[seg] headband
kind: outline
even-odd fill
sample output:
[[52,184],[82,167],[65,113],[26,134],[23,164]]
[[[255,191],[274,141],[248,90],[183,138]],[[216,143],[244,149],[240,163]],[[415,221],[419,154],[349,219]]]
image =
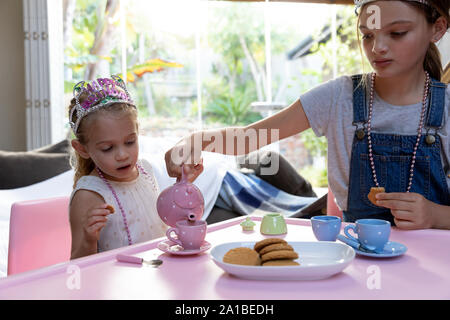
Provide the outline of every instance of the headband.
[[[74,134],[76,134],[80,123],[83,117],[92,112],[116,103],[124,103],[136,108],[136,107],[127,90],[124,81],[118,76],[112,76],[109,78],[99,78],[88,83],[81,81],[74,86],[73,93],[76,103],[70,112],[69,117],[69,122]],[[84,93],[88,94],[86,98],[81,104],[79,98]],[[73,120],[73,116],[76,111],[77,118],[75,122]]]

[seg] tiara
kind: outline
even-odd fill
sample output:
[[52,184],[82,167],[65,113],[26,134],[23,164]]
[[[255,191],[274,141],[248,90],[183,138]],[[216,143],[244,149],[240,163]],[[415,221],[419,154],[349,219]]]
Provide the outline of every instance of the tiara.
[[[373,2],[378,0],[354,0],[354,1],[356,8],[355,10],[360,8],[362,6],[368,3]],[[430,6],[430,3],[426,0],[404,0],[402,1],[417,2],[426,5]]]
[[[88,83],[81,81],[76,84],[73,89],[73,93],[76,103],[69,115],[70,126],[75,134],[76,134],[79,125],[83,117],[92,112],[116,103],[124,103],[137,108],[131,98],[124,82],[119,76],[112,75],[111,78],[99,78]],[[79,98],[84,93],[88,94],[81,104]],[[74,123],[73,116],[76,110],[77,119]]]

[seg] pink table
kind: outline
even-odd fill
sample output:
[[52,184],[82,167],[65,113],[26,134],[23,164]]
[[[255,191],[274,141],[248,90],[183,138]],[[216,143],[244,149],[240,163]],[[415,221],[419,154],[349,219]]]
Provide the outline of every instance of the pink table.
[[[215,265],[208,252],[195,256],[174,256],[166,254],[155,247],[163,238],[102,253],[61,264],[0,279],[0,299],[165,299],[169,300],[186,299],[210,299],[214,300],[245,299],[379,299],[450,299],[450,231],[432,230],[404,231],[392,229],[391,240],[403,243],[409,248],[406,254],[397,258],[379,259],[359,256],[342,272],[330,278],[317,281],[260,281],[242,280],[231,276]],[[239,223],[245,218],[239,217],[209,227],[206,239],[213,245],[233,241],[257,241],[264,238],[258,231],[261,218],[252,217],[257,224],[253,233],[243,233]],[[287,219],[288,227],[287,241],[316,241],[312,232],[309,220],[297,219]],[[115,257],[117,253],[131,254],[148,259],[160,258],[165,262],[158,268],[128,264],[116,261]],[[372,280],[376,271],[380,275],[378,289]],[[79,289],[73,280],[78,276]]]

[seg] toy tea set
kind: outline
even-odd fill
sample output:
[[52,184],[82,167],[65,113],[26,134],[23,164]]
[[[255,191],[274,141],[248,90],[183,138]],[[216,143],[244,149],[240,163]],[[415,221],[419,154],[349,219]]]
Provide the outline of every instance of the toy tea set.
[[[340,234],[341,226],[341,221],[340,217],[334,216],[316,216],[311,218],[311,224],[315,237],[320,241],[334,241],[338,240],[350,246],[355,250],[356,254],[378,258],[386,258],[398,256],[404,254],[407,250],[406,246],[397,242],[389,241],[391,226],[389,221],[378,219],[359,219],[353,224],[347,225],[344,229],[345,236]],[[350,234],[351,230],[357,237]]]
[[[266,247],[256,252],[251,242],[232,242],[216,245],[210,252],[211,257],[215,264],[226,272],[239,278],[261,280],[313,280],[324,279],[340,272],[352,262],[356,254],[379,258],[393,257],[404,254],[407,246],[389,240],[391,226],[388,221],[373,219],[365,219],[357,220],[355,224],[349,224],[344,229],[345,236],[340,234],[341,228],[341,218],[334,216],[316,216],[311,218],[312,230],[318,241],[314,242],[294,241],[287,243],[282,239],[270,237],[287,234],[287,225],[283,216],[278,213],[269,213],[262,218],[260,226],[260,233],[269,237],[255,243],[255,247],[262,242],[282,241],[282,245],[289,248],[288,253],[282,248],[262,254]],[[211,248],[211,244],[204,240],[207,232],[207,223],[201,219],[204,211],[204,198],[198,187],[188,181],[183,167],[180,181],[162,191],[157,200],[157,211],[163,222],[170,226],[166,233],[167,239],[158,243],[157,247],[164,252],[174,255],[193,255],[201,253]],[[239,261],[229,261],[224,258],[233,258],[235,253],[243,253],[239,250],[252,253],[258,258],[256,264],[241,261],[243,255],[239,255]],[[243,233],[252,233],[256,223],[249,217],[240,223]],[[274,256],[281,253],[295,255],[287,265],[287,257],[279,258]],[[155,265],[157,261],[150,261],[147,263]],[[337,243],[337,239],[346,244]],[[267,249],[272,246],[268,242]],[[271,254],[275,257],[265,257]],[[351,230],[357,237],[353,236]]]
[[200,220],[204,211],[204,199],[201,192],[198,187],[188,181],[184,171],[184,167],[182,167],[182,176],[180,181],[162,191],[158,197],[157,202],[157,207],[158,215],[164,223],[171,227],[167,230],[166,235],[168,239],[159,243],[158,248],[164,252],[176,255],[188,255],[197,254],[205,251],[212,247],[210,243],[204,240],[206,235],[207,227],[206,221]]

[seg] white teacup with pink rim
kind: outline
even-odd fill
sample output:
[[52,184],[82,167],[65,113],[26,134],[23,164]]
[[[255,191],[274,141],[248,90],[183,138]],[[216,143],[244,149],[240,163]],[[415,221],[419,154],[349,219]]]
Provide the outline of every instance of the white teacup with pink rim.
[[[166,231],[166,236],[172,241],[183,247],[184,250],[198,250],[202,245],[204,241],[206,234],[207,229],[207,225],[206,221],[200,220],[191,221],[189,220],[181,220],[176,223],[176,227],[170,228]],[[174,238],[170,235],[173,233],[177,234],[177,238]]]

